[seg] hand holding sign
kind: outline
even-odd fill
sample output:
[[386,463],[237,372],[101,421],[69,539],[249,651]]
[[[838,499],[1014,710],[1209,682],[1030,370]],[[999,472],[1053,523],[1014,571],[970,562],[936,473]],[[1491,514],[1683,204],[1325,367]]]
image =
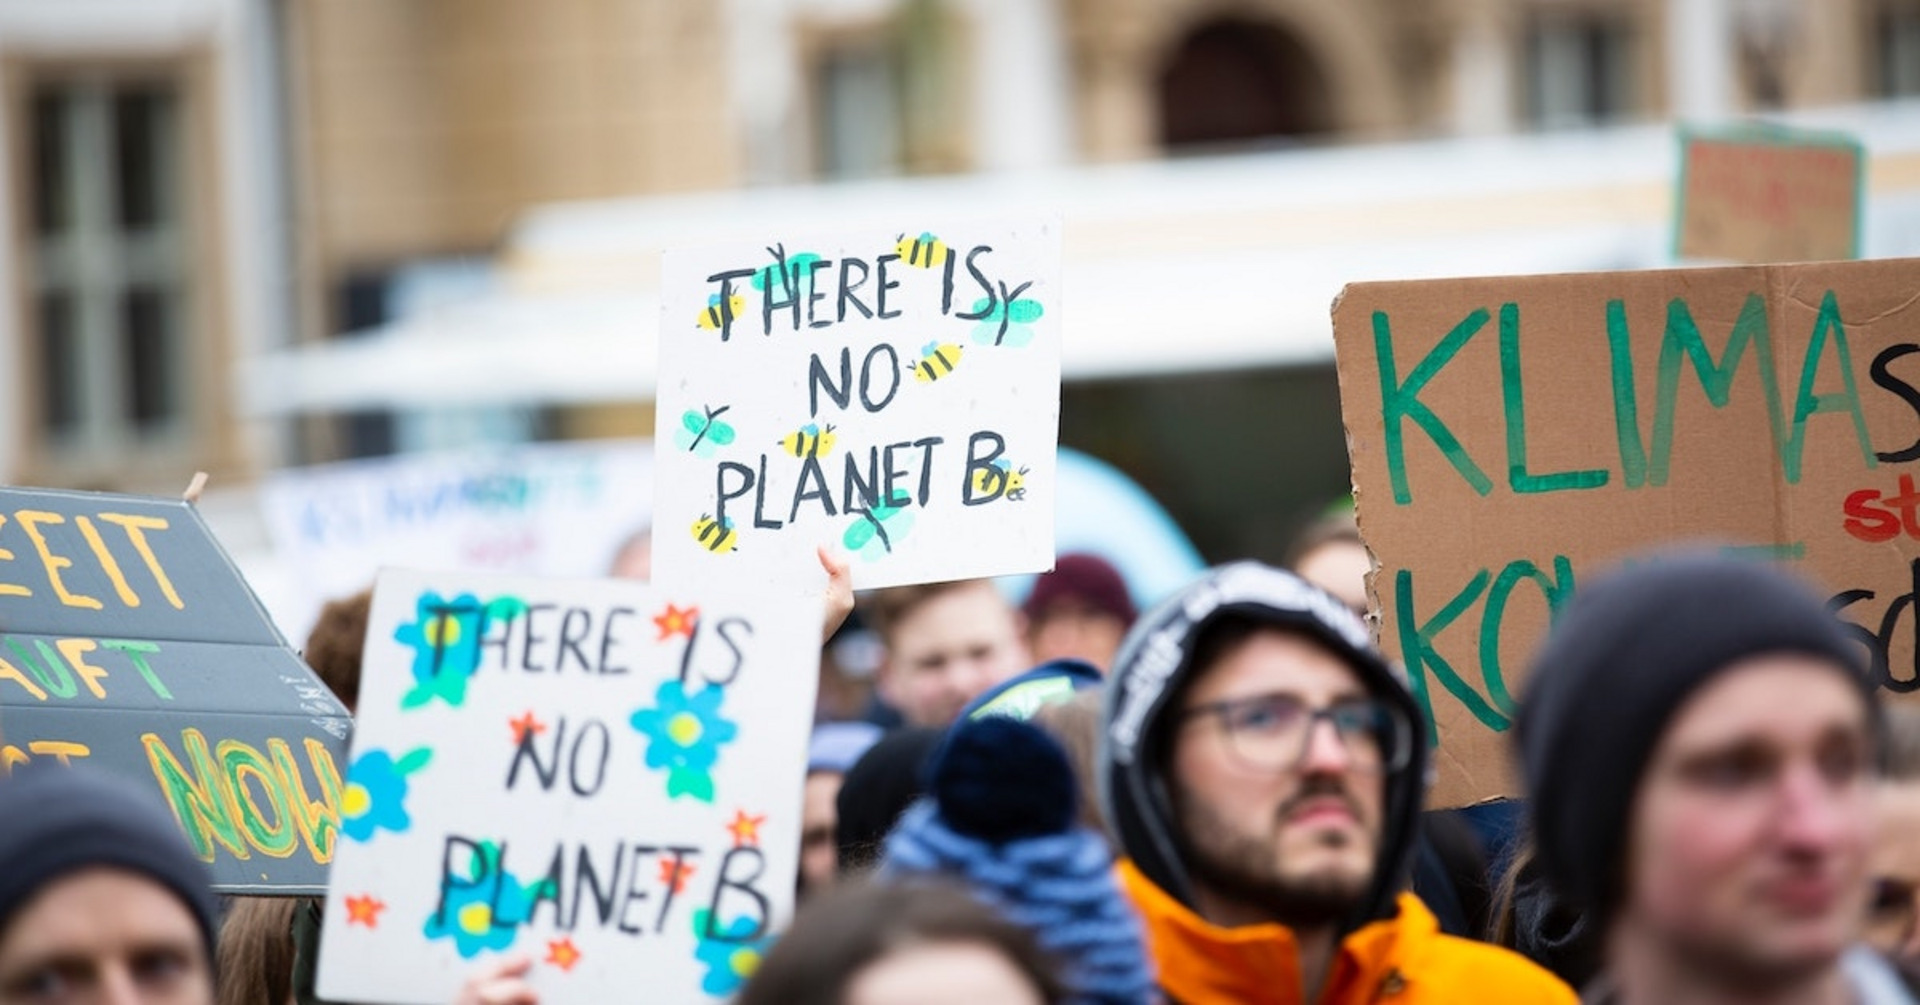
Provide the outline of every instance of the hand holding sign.
[[531,957],[516,953],[497,962],[484,965],[462,987],[452,1005],[539,1005],[540,996],[525,979],[535,963]]
[[826,546],[822,545],[816,550],[820,562],[828,577],[825,599],[826,612],[822,638],[823,643],[830,640],[853,611],[855,602],[852,587],[851,571],[848,562],[838,557]]

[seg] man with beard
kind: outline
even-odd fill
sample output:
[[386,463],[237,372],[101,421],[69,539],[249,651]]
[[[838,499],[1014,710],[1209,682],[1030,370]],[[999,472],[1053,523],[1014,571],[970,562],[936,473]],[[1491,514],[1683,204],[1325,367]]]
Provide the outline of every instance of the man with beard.
[[1574,994],[1546,971],[1503,949],[1443,935],[1429,910],[1405,888],[1429,762],[1423,718],[1403,678],[1372,648],[1360,620],[1338,600],[1286,572],[1249,562],[1214,569],[1139,620],[1123,644],[1111,675],[1099,763],[1103,804],[1122,851],[1120,878],[1144,919],[1162,990],[1179,1003],[1514,1002],[1571,1003]]

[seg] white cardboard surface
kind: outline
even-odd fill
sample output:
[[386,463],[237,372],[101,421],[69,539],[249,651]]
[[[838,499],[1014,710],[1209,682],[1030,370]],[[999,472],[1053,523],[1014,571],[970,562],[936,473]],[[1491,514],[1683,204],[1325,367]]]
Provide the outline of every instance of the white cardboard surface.
[[1058,431],[1061,303],[1059,225],[1047,223],[978,224],[837,235],[771,234],[760,244],[670,252],[666,257],[657,424],[656,578],[664,583],[762,580],[799,584],[819,577],[814,547],[825,544],[850,556],[856,589],[1044,570],[1052,565],[1055,456]]
[[643,583],[386,571],[376,586],[357,721],[325,914],[317,988],[329,1000],[447,1003],[471,971],[504,952],[526,952],[536,961],[530,978],[547,1002],[726,1000],[790,915],[797,867],[801,796],[819,647],[820,615],[807,605],[757,603],[737,589],[720,598],[670,594]]

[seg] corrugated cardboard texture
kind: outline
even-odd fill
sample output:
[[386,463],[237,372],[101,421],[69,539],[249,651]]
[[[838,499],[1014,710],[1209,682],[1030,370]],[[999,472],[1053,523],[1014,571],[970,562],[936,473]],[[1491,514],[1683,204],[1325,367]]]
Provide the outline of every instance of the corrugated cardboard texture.
[[1517,793],[1507,734],[1530,656],[1547,624],[1550,604],[1565,602],[1578,583],[1623,558],[1668,544],[1711,542],[1782,560],[1822,586],[1871,652],[1882,688],[1899,696],[1920,686],[1915,664],[1916,594],[1920,573],[1920,259],[1825,264],[1348,285],[1333,307],[1339,374],[1361,530],[1376,559],[1370,583],[1384,651],[1405,664],[1439,731],[1435,805],[1459,805]]

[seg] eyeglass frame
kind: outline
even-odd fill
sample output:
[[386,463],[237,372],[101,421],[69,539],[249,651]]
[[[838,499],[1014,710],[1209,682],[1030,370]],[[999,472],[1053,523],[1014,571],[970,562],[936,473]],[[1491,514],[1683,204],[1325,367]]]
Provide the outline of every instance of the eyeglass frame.
[[[1276,691],[1198,704],[1180,710],[1176,715],[1177,724],[1184,725],[1204,715],[1213,716],[1235,757],[1254,769],[1297,771],[1306,761],[1317,726],[1324,720],[1333,728],[1336,739],[1350,758],[1354,755],[1348,739],[1334,717],[1342,706],[1366,705],[1386,715],[1384,721],[1397,733],[1395,748],[1389,751],[1386,739],[1377,728],[1368,731],[1375,736],[1380,755],[1377,767],[1369,764],[1359,769],[1384,775],[1405,769],[1412,762],[1413,733],[1412,724],[1401,709],[1377,698],[1342,699],[1323,707],[1313,707],[1296,695]],[[1284,699],[1299,702],[1307,718],[1299,750],[1288,765],[1277,767],[1257,763],[1242,752],[1234,738],[1235,729],[1227,715],[1233,711],[1276,699]]]

